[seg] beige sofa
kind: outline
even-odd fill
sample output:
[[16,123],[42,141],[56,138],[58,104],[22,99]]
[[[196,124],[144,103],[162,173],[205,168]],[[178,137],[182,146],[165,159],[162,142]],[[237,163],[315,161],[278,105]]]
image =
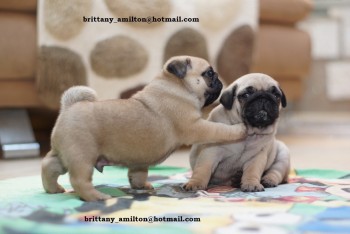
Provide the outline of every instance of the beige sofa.
[[310,36],[305,32],[297,28],[297,23],[305,18],[311,12],[313,4],[311,0],[260,0],[260,22],[253,55],[253,63],[251,68],[251,72],[259,72],[266,73],[277,79],[284,90],[289,100],[294,101],[298,100],[302,95],[304,86],[304,80],[307,76],[311,63],[311,45]]
[[[0,111],[17,110],[21,108],[29,111],[30,120],[35,131],[35,135],[41,146],[47,145],[50,133],[57,114],[57,110],[49,111],[47,106],[40,99],[36,84],[37,56],[37,18],[36,14],[37,0],[0,0]],[[250,67],[250,72],[263,72],[271,75],[279,81],[290,101],[297,100],[303,93],[303,80],[307,75],[310,65],[310,39],[308,34],[296,28],[296,23],[307,16],[312,7],[311,0],[260,0],[260,24],[254,40],[255,44],[254,50],[249,49],[252,53],[252,60],[248,55],[242,63]],[[25,112],[19,112],[23,117]],[[237,75],[241,75],[238,68]],[[246,67],[241,71],[247,71]],[[243,54],[247,55],[247,51]]]
[[35,82],[37,43],[36,10],[36,0],[1,0],[0,3],[0,86],[0,107],[31,107],[40,106],[39,98],[36,91]]
[[[308,34],[296,28],[296,23],[307,16],[311,9],[312,5],[310,0],[260,0],[260,26],[257,33],[255,43],[255,48],[253,54],[253,63],[251,67],[251,72],[262,72],[267,73],[275,77],[282,85],[290,100],[297,100],[301,95],[303,91],[303,78],[306,76],[309,69],[311,60],[310,55],[310,39]],[[7,107],[44,107],[36,90],[35,80],[37,48],[36,0],[2,0],[0,3],[0,80],[0,108]]]

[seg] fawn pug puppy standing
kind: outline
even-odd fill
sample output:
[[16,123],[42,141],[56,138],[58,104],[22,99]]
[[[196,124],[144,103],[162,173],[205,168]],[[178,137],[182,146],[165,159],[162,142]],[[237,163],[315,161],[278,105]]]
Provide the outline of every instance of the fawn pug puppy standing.
[[223,93],[220,99],[221,105],[217,106],[210,114],[208,120],[218,123],[222,123],[235,126],[236,123],[244,122],[248,130],[248,135],[246,139],[231,143],[202,144],[194,145],[191,150],[190,159],[190,163],[193,170],[193,176],[184,187],[188,190],[195,190],[207,188],[208,184],[215,184],[236,186],[240,187],[242,191],[251,192],[263,191],[265,187],[273,187],[287,180],[290,166],[290,160],[289,151],[285,144],[275,139],[280,109],[287,105],[286,98],[283,92],[276,81],[267,75],[256,73],[246,75],[238,79],[229,86]]
[[68,89],[62,96],[61,105],[61,111],[54,128],[51,139],[51,150],[43,160],[42,165],[42,180],[44,188],[48,193],[60,193],[65,191],[57,182],[58,177],[68,171],[72,187],[81,198],[87,201],[91,201],[109,199],[109,195],[97,191],[92,184],[92,175],[94,166],[102,172],[103,165],[116,164],[128,167],[128,176],[131,187],[137,189],[152,189],[151,184],[147,182],[148,167],[159,163],[166,159],[178,146],[205,143],[213,143],[234,140],[244,137],[246,129],[243,123],[231,126],[202,119],[201,108],[212,103],[219,97],[222,86],[217,74],[205,60],[199,58],[186,56],[180,56],[169,59],[164,66],[162,72],[142,90],[127,100],[113,100],[97,101],[95,92],[90,88],[79,86]]

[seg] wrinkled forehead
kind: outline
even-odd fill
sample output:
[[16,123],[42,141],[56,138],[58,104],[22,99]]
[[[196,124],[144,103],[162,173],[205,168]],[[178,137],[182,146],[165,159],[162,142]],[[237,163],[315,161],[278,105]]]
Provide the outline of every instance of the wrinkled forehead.
[[197,74],[206,71],[211,65],[204,59],[197,57],[183,55],[181,56],[175,56],[171,58],[165,63],[164,67],[168,67],[166,66],[171,62],[176,60],[185,62],[187,65],[187,75],[199,75]]
[[257,90],[267,90],[273,86],[278,87],[278,82],[276,81],[271,77],[267,75],[258,73],[252,73],[254,74],[249,74],[242,77],[236,80],[235,83],[238,84],[237,94],[245,90],[249,87],[252,87]]
[[191,72],[191,70],[196,71],[196,72],[203,71],[207,70],[210,66],[210,65],[206,60],[199,58],[194,58],[194,59],[190,57],[191,59],[191,68],[193,69],[189,69],[189,72]]

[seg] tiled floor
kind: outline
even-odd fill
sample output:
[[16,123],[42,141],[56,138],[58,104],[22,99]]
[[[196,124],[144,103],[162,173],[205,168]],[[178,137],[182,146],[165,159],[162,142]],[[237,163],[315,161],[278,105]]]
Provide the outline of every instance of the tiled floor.
[[[286,143],[290,150],[291,154],[292,167],[297,168],[316,168],[329,169],[350,170],[350,113],[323,113],[316,112],[312,113],[287,113],[282,116],[278,138]],[[12,178],[21,176],[40,175],[40,158],[33,159],[7,160],[0,160],[0,179]],[[165,161],[162,165],[167,165],[189,167],[188,154],[188,150],[181,150],[176,152]]]

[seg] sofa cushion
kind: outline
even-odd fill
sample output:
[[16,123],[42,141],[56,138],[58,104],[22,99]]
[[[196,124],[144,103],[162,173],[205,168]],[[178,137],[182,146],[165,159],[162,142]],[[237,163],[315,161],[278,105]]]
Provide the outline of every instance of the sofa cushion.
[[304,92],[304,80],[299,77],[289,77],[275,76],[271,76],[279,82],[279,84],[283,91],[287,99],[287,103],[291,101],[295,101],[301,99]]
[[257,34],[254,54],[253,57],[253,61],[252,72],[259,72],[271,75],[276,75],[290,77],[298,77],[307,76],[311,62],[311,44],[309,35],[305,32],[291,27],[286,27],[279,25],[272,25],[262,24],[259,29]]
[[19,13],[10,13],[0,12],[0,52],[0,80],[2,79],[33,78],[36,70],[36,53],[37,49],[36,34],[36,19],[35,15]]
[[0,108],[7,107],[37,107],[42,106],[36,88],[34,80],[0,80]]
[[312,0],[260,0],[260,20],[263,21],[278,23],[283,23],[292,24],[305,18],[313,8]]
[[0,3],[0,10],[4,10],[21,11],[28,11],[35,12],[36,10],[37,4],[37,0],[1,0]]

